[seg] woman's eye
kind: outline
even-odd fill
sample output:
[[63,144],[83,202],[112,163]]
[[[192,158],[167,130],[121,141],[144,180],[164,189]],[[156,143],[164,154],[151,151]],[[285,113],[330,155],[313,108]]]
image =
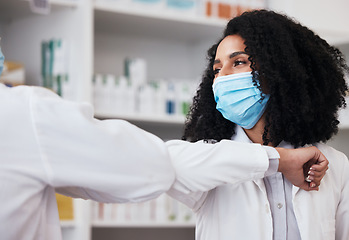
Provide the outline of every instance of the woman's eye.
[[241,60],[237,60],[235,61],[234,62],[234,67],[241,65],[246,64],[246,61]]
[[215,75],[219,73],[220,69],[217,68],[213,70],[214,74]]

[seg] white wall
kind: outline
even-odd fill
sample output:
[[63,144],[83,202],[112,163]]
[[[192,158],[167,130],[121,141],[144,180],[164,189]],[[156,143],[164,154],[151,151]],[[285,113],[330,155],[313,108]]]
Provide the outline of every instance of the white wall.
[[348,42],[349,38],[349,30],[348,26],[349,18],[349,0],[275,0],[269,0],[269,4],[270,8],[276,11],[285,13],[291,17],[292,17],[318,34],[329,42],[333,44]]
[[344,153],[349,159],[349,129],[342,129],[344,130],[340,130],[338,134],[330,141],[327,143],[331,146]]

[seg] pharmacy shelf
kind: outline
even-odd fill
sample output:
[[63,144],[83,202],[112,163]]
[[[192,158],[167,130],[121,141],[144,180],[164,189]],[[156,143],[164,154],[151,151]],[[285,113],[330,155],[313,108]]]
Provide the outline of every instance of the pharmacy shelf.
[[94,221],[96,222],[92,222],[92,227],[99,228],[193,228],[195,227],[195,223],[190,222],[186,223],[170,222],[156,222],[152,223],[146,222],[134,222],[128,223],[130,222],[122,223],[116,223],[112,221]]
[[184,15],[166,12],[165,10],[145,10],[119,4],[100,1],[96,1],[94,6],[95,10],[95,30],[98,32],[111,32],[127,34],[134,34],[136,33],[142,36],[148,36],[166,38],[174,40],[195,41],[205,38],[215,36],[220,36],[227,22],[225,19],[217,19],[200,16]]
[[110,113],[96,112],[95,117],[99,119],[121,119],[126,120],[132,122],[138,122],[159,123],[164,124],[179,125],[183,125],[185,121],[185,117],[184,116],[180,116],[174,115],[173,116],[169,115],[152,115],[132,114],[114,114]]
[[[29,0],[0,0],[0,21],[10,22],[14,19],[19,19],[28,17],[35,14],[31,10],[29,4]],[[64,8],[74,8],[78,6],[78,0],[52,0],[50,1],[51,7],[51,12],[59,11],[60,10]]]

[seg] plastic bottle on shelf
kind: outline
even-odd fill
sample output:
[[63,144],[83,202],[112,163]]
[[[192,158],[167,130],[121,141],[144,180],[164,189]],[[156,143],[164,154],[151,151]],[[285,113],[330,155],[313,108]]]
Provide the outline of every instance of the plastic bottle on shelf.
[[135,95],[136,91],[132,82],[128,80],[125,76],[121,76],[120,79],[120,91],[122,92],[121,99],[122,99],[121,104],[121,114],[131,115],[135,114]]
[[111,74],[108,74],[105,76],[106,80],[106,88],[105,92],[106,94],[105,98],[106,98],[105,106],[106,104],[105,108],[108,113],[115,113],[116,111],[117,106],[116,104],[119,99],[118,100],[118,95],[115,94],[116,88],[117,90],[116,82],[116,78],[115,76]]
[[170,222],[174,222],[178,221],[179,213],[179,202],[177,200],[168,197],[166,200],[167,212],[168,212],[167,217],[168,215],[168,221]]
[[126,58],[125,61],[125,76],[129,79],[132,84],[133,87],[137,88],[147,83],[147,61],[141,58]]
[[43,82],[43,86],[47,88],[51,89],[59,95],[65,98],[72,99],[72,91],[68,88],[72,88],[71,84],[69,81],[68,63],[69,61],[67,45],[67,41],[62,39],[52,39],[48,41],[42,41],[41,46],[41,59],[42,63],[41,68]]
[[108,75],[104,74],[102,76],[102,80],[101,97],[101,104],[100,108],[102,112],[106,113],[110,113],[109,96],[109,88],[108,79]]
[[192,102],[192,97],[190,83],[187,82],[189,81],[184,81],[180,82],[179,103],[180,108],[179,110],[179,114],[182,115],[186,116],[188,113],[190,108],[191,100]]
[[151,85],[150,84],[146,84],[140,87],[137,95],[138,97],[138,113],[144,115],[150,115],[154,113],[154,108],[152,98],[154,90],[153,90]]
[[95,111],[100,112],[102,111],[104,102],[103,99],[103,90],[104,86],[103,81],[103,76],[100,74],[95,74],[93,80],[93,103],[95,110]]
[[114,75],[110,75],[108,80],[109,94],[109,100],[110,110],[109,110],[111,114],[116,114],[120,113],[121,110],[122,100],[121,96],[122,94],[120,87],[120,79]]
[[158,116],[162,116],[166,114],[166,100],[165,98],[167,90],[167,85],[165,81],[163,80],[155,80],[157,81],[153,81],[149,84],[152,86],[153,91],[152,98],[152,102],[154,115]]
[[176,93],[175,84],[172,82],[168,82],[167,85],[166,102],[166,114],[170,115],[174,115],[176,112]]
[[182,223],[195,223],[195,220],[193,212],[191,209],[182,203],[180,202],[178,202],[178,221]]

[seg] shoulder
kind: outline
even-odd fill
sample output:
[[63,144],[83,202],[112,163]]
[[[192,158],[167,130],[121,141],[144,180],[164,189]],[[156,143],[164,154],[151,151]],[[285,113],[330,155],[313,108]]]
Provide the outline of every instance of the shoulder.
[[336,168],[334,169],[338,171],[342,171],[345,169],[349,169],[349,162],[347,156],[342,152],[341,152],[330,146],[322,143],[315,144],[315,145],[325,156],[329,162],[329,168],[331,169]]
[[30,89],[30,90],[33,97],[43,98],[47,98],[58,99],[60,98],[56,93],[49,89],[42,87],[36,86],[27,87]]

